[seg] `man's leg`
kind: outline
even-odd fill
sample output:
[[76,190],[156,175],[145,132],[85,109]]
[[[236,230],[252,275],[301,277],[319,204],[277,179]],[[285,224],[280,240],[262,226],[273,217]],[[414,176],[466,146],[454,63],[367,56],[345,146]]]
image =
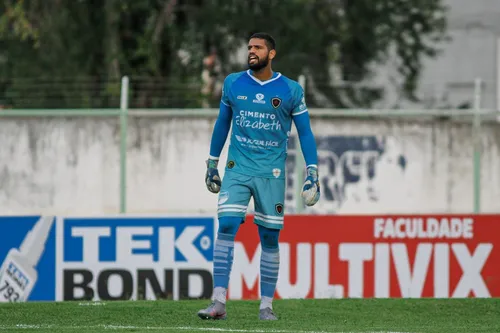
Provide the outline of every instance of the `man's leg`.
[[213,301],[207,308],[199,311],[198,316],[202,319],[226,319],[226,306],[227,291],[234,255],[234,239],[238,229],[242,221],[242,217],[227,216],[219,218],[219,226],[214,248],[213,271],[214,280]]
[[211,305],[205,309],[199,311],[198,316],[203,319],[226,319],[226,314],[225,307],[230,274],[232,267],[234,252],[234,240],[239,227],[244,220],[247,208],[250,198],[250,189],[246,184],[252,179],[249,177],[227,172],[223,180],[218,202],[218,215],[219,225],[214,248],[214,263],[213,270],[214,282],[213,301]]
[[264,310],[268,308],[272,311],[272,303],[276,288],[278,277],[280,260],[279,247],[279,236],[280,230],[267,228],[259,225],[258,228],[261,244],[260,278],[261,296],[260,311]]
[[240,217],[227,216],[219,218],[219,227],[214,250],[214,265],[213,269],[214,281],[214,288],[213,299],[225,304],[226,300],[228,284],[234,256],[234,240],[238,229],[242,221]]
[[280,258],[279,249],[279,232],[283,228],[284,214],[285,179],[275,179],[255,178],[252,188],[252,193],[255,199],[255,216],[254,221],[258,225],[261,244],[260,278],[261,288],[261,301],[259,314],[259,318],[263,320],[275,320],[277,319],[273,312],[272,303],[278,278]]

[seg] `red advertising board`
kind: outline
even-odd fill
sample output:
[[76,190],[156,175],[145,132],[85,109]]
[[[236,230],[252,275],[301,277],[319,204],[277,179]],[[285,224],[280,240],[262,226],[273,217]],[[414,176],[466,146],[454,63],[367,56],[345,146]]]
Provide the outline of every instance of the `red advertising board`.
[[[471,297],[500,297],[500,215],[404,215],[398,216],[382,215],[378,216],[285,216],[285,226],[280,235],[280,273],[276,294],[276,298],[308,298],[413,297],[456,298]],[[233,269],[229,289],[229,297],[233,299],[259,299],[259,281],[260,249],[257,229],[250,215],[241,227],[236,238]]]

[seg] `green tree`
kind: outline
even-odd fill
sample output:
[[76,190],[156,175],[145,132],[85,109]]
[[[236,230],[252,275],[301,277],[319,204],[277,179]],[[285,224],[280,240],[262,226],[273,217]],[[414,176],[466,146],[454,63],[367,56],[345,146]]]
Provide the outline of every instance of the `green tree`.
[[[231,61],[233,54],[245,44],[251,33],[265,30],[277,37],[278,55],[274,68],[293,78],[305,73],[315,87],[307,99],[312,106],[369,107],[384,95],[380,87],[365,87],[360,84],[373,75],[373,66],[386,61],[393,51],[397,54],[400,72],[404,79],[403,89],[407,98],[414,99],[423,58],[436,56],[438,43],[446,38],[446,11],[441,0],[286,0],[84,0],[64,1],[56,0],[4,0],[0,5],[0,97],[17,107],[118,107],[121,75],[128,75],[131,79],[131,105],[138,107],[199,107],[201,98],[200,89],[202,61],[212,46],[217,48],[224,74],[245,68],[244,64]],[[341,74],[333,76],[332,69]]]
[[[304,72],[310,74],[318,89],[327,98],[328,102],[314,101],[314,95],[308,98],[318,105],[326,104],[337,107],[370,107],[372,103],[382,97],[384,89],[363,87],[357,84],[371,76],[374,64],[383,63],[388,59],[391,50],[395,50],[399,61],[398,70],[404,78],[403,90],[407,98],[416,100],[415,90],[422,67],[423,57],[433,57],[437,54],[439,42],[446,39],[446,10],[442,0],[355,0],[299,0],[277,1],[262,0],[242,1],[215,0],[205,2],[203,9],[196,12],[197,30],[208,32],[213,43],[219,44],[225,52],[224,57],[227,63],[228,56],[240,42],[245,42],[251,32],[260,31],[268,31],[278,39],[278,54],[275,67],[293,78]],[[332,66],[338,68],[341,74],[342,80],[350,83],[341,88],[339,82],[335,82],[331,74]]]

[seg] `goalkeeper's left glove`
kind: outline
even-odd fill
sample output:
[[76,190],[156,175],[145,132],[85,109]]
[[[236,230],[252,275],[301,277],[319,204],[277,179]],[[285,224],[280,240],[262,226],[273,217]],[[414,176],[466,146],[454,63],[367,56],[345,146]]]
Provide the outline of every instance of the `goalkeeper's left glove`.
[[320,197],[320,186],[318,178],[318,171],[317,167],[311,166],[307,168],[307,176],[304,183],[301,194],[307,206],[312,206],[317,203]]

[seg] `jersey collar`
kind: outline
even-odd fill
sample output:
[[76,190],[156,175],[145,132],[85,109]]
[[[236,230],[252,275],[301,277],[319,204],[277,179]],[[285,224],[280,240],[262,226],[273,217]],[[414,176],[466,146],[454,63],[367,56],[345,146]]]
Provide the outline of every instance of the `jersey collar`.
[[250,69],[246,71],[250,78],[251,78],[256,82],[262,86],[271,82],[277,79],[281,76],[281,73],[277,72],[275,72],[275,74],[271,79],[264,81],[262,81],[252,75]]

